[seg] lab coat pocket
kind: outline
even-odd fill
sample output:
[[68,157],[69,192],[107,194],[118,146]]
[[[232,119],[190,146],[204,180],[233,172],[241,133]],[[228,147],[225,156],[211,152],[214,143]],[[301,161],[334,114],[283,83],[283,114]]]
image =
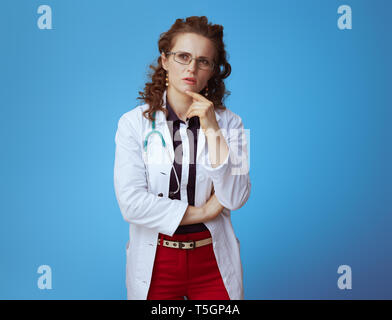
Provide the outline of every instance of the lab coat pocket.
[[163,164],[150,164],[147,168],[148,190],[149,191],[157,195],[161,193],[166,196],[170,182],[171,166]]

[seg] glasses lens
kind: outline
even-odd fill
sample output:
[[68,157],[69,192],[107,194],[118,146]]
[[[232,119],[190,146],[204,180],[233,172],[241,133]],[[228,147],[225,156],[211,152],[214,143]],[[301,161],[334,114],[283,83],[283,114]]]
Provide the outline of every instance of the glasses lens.
[[177,62],[184,64],[189,64],[191,60],[191,56],[189,54],[181,52],[177,52],[174,57]]
[[[177,52],[174,56],[174,60],[182,64],[190,64],[192,60],[192,56],[188,53],[184,52]],[[211,70],[213,67],[213,63],[207,59],[203,58],[199,58],[201,59],[197,59],[197,64],[198,68],[205,70]]]
[[205,59],[198,59],[198,66],[200,69],[207,70],[211,70],[212,68],[212,64],[209,60]]

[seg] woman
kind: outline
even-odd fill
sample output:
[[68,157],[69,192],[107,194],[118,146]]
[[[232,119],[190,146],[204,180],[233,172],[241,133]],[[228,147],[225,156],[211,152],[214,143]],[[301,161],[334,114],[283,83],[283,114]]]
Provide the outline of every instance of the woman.
[[161,55],[151,77],[140,97],[145,103],[122,115],[118,123],[114,172],[114,182],[116,195],[123,217],[130,225],[130,239],[127,244],[126,286],[128,299],[209,299],[243,299],[243,279],[238,240],[235,236],[230,217],[230,210],[235,210],[243,206],[249,197],[251,186],[248,171],[247,147],[241,118],[223,106],[225,87],[223,79],[230,75],[231,67],[227,61],[223,40],[223,26],[209,24],[205,16],[177,20],[169,30],[161,35],[158,45]]

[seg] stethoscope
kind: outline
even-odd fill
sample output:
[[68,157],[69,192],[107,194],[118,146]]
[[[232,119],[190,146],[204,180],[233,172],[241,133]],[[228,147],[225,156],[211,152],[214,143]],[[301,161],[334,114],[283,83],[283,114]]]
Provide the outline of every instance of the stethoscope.
[[[148,158],[147,160],[148,154],[147,149],[149,136],[150,137],[154,133],[159,135],[160,136],[163,148],[166,150],[166,154],[167,154],[172,164],[172,167],[175,174],[177,185],[177,190],[173,192],[173,191],[168,194],[172,196],[175,194],[179,191],[180,187],[179,180],[175,169],[173,163],[174,163],[171,158],[168,149],[167,150],[167,145],[163,136],[161,132],[157,130],[156,131],[155,118],[155,114],[156,112],[154,111],[152,116],[153,118],[152,125],[152,129],[146,136],[143,143],[144,154],[146,162],[147,164],[148,162]],[[146,170],[147,176],[147,181],[149,182],[148,170]]]

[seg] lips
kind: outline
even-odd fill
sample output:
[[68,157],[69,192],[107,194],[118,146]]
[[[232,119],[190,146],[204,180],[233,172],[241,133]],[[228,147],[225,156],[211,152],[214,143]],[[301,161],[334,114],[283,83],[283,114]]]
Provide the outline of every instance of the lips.
[[187,77],[188,78],[183,78],[183,80],[194,83],[196,83],[196,79],[195,78],[191,78]]

